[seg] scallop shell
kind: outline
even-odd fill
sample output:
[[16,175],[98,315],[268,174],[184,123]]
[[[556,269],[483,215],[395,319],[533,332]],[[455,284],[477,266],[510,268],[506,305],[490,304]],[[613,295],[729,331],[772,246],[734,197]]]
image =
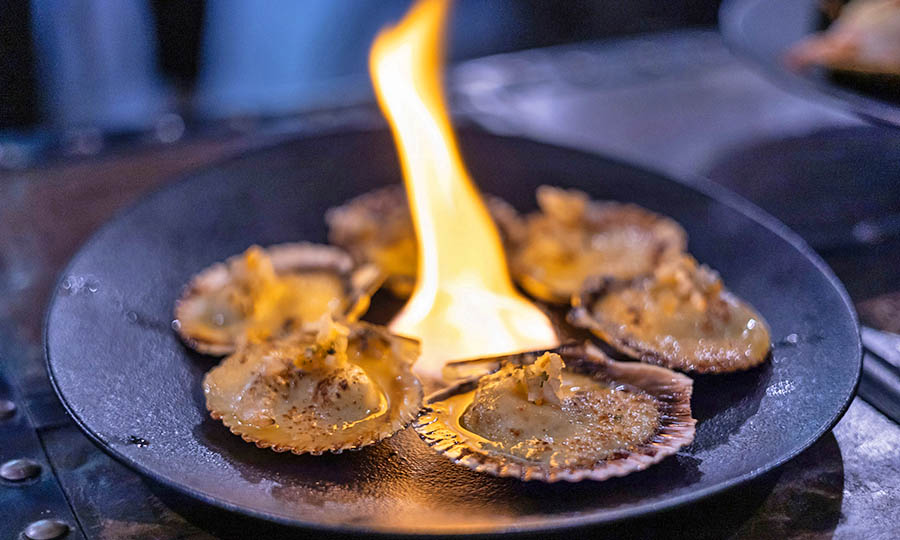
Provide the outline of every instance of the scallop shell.
[[628,281],[600,278],[589,279],[580,294],[573,298],[573,307],[568,317],[570,323],[587,329],[618,351],[641,361],[683,371],[702,373],[724,373],[745,370],[765,362],[770,350],[770,334],[765,320],[748,304],[722,288],[718,296],[721,308],[728,311],[723,315],[715,315],[710,309],[708,317],[722,317],[724,328],[714,326],[712,331],[702,330],[703,325],[695,326],[689,335],[676,335],[652,329],[647,321],[673,319],[659,308],[654,311],[655,316],[646,317],[647,311],[637,306],[614,310],[600,310],[595,307],[598,301],[609,295],[620,295],[625,306],[635,298],[643,298],[655,278],[652,276]]
[[510,257],[510,269],[515,280],[533,297],[554,304],[568,304],[585,279],[594,275],[628,278],[651,273],[662,259],[686,250],[687,236],[683,229],[673,220],[633,204],[591,200],[583,192],[541,185],[536,192],[542,211],[528,216]]
[[[494,452],[472,443],[470,437],[457,419],[463,412],[452,413],[445,400],[474,390],[478,384],[478,378],[466,380],[427,397],[425,411],[413,424],[420,437],[430,446],[455,463],[496,476],[548,482],[564,481],[575,482],[587,479],[600,481],[629,474],[646,468],[677,452],[680,448],[691,443],[694,437],[695,421],[691,416],[690,402],[692,390],[692,380],[686,376],[664,368],[638,363],[613,361],[591,344],[581,345],[565,345],[553,350],[562,356],[566,364],[565,370],[588,375],[596,380],[641,390],[654,398],[659,407],[660,419],[657,431],[649,440],[628,450],[615,453],[611,458],[600,461],[588,468],[564,468],[542,463],[538,464]],[[537,353],[510,356],[509,362],[516,364],[533,362],[537,357]]]
[[[346,300],[342,313],[334,314],[348,320],[356,320],[367,311],[371,295],[376,291],[383,281],[381,273],[372,265],[356,265],[350,255],[337,247],[310,243],[286,243],[265,248],[265,252],[270,258],[276,273],[282,275],[307,271],[332,271],[342,279],[346,293]],[[175,319],[174,327],[185,344],[202,353],[219,356],[230,354],[235,351],[237,336],[204,336],[191,333],[190,325],[183,324],[196,313],[204,311],[202,304],[216,291],[227,285],[231,277],[231,266],[244,255],[239,254],[219,263],[214,264],[195,275],[185,287],[175,305],[174,313]]]
[[[295,367],[293,361],[297,350],[315,344],[316,332],[301,331],[266,342],[246,345],[207,373],[203,382],[207,408],[213,418],[219,420],[233,433],[261,448],[269,448],[277,452],[320,455],[325,452],[340,453],[345,450],[355,450],[389,437],[408,426],[420,411],[423,397],[422,385],[410,370],[419,353],[419,342],[391,334],[384,328],[360,322],[349,324],[349,366],[357,373],[364,372],[383,397],[381,413],[374,413],[361,420],[355,417],[349,417],[341,428],[317,425],[314,416],[322,414],[323,408],[330,407],[340,419],[341,406],[356,405],[350,401],[358,396],[351,384],[341,384],[334,374],[339,372],[305,373]],[[329,395],[314,402],[290,400],[293,392],[296,397],[303,377],[312,377],[306,388],[314,388],[312,395]],[[341,402],[341,391],[348,396]]]
[[[416,282],[418,248],[405,190],[402,185],[396,184],[374,190],[356,197],[337,207],[329,209],[325,216],[329,229],[329,241],[349,251],[356,260],[375,264],[387,275],[385,286],[398,297],[405,298],[411,294]],[[521,230],[517,211],[499,197],[485,195],[485,202],[497,225],[505,244],[509,244],[516,233]]]

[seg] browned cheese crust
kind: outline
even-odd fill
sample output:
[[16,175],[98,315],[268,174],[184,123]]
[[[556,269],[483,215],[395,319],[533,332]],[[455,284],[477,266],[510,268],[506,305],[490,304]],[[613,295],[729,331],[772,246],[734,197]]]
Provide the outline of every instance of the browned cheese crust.
[[390,436],[408,425],[420,411],[423,393],[421,385],[410,370],[418,355],[418,343],[393,335],[381,328],[363,323],[352,323],[334,338],[324,338],[314,332],[299,331],[267,342],[247,345],[208,372],[203,383],[207,406],[212,417],[218,419],[235,434],[259,447],[284,452],[319,454],[361,448]]
[[541,211],[529,215],[513,251],[510,261],[511,270],[516,281],[533,297],[555,304],[567,304],[588,277],[596,276],[629,279],[652,273],[660,262],[684,251],[687,243],[686,233],[675,221],[635,205],[610,202],[593,201],[583,192],[546,186],[541,186],[536,194]]
[[336,247],[306,243],[290,243],[263,248],[253,246],[244,253],[215,264],[198,273],[185,287],[175,305],[173,326],[186,345],[202,353],[213,355],[225,355],[234,352],[239,342],[255,336],[264,339],[298,328],[303,324],[314,322],[327,311],[340,318],[355,320],[366,311],[370,298],[382,281],[380,273],[371,265],[356,265],[350,255]]
[[651,277],[627,281],[604,279],[589,281],[574,302],[568,319],[572,324],[586,328],[621,352],[642,361],[684,371],[703,373],[722,373],[744,370],[761,364],[768,356],[770,348],[770,334],[765,320],[748,304],[726,290],[717,274],[705,266],[700,266],[688,255],[660,267]]

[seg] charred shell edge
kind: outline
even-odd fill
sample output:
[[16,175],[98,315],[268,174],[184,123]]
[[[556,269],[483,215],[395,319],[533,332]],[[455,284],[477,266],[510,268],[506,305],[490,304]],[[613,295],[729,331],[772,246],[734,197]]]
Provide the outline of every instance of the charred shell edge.
[[[408,410],[401,408],[397,409],[398,414],[390,424],[352,442],[342,444],[336,447],[321,447],[309,449],[302,449],[286,445],[270,443],[240,432],[233,426],[226,423],[224,416],[210,409],[210,416],[227,427],[231,433],[238,436],[246,442],[251,443],[261,449],[269,449],[278,453],[290,452],[296,455],[308,454],[317,456],[325,453],[340,454],[345,450],[356,451],[391,437],[411,424],[420,414],[422,410],[423,395],[423,387],[411,370],[411,363],[401,362],[402,358],[398,358],[398,362],[415,383],[406,387],[407,392],[412,386],[416,388],[418,394],[415,400],[420,406]],[[398,339],[404,346],[413,344],[418,348],[418,341],[391,334],[392,338]],[[366,323],[360,323],[371,330],[386,332]]]
[[[474,448],[429,405],[460,393],[471,391],[477,387],[478,379],[467,380],[428,396],[425,412],[412,424],[420,437],[430,446],[453,462],[477,471],[501,477],[511,477],[526,481],[537,480],[546,482],[591,480],[600,481],[645,469],[671,455],[693,441],[696,421],[691,415],[690,402],[693,382],[689,377],[661,367],[637,363],[613,361],[592,345],[565,345],[556,349],[566,360],[566,369],[589,375],[599,380],[616,381],[644,391],[656,398],[661,405],[661,426],[653,437],[630,452],[623,452],[588,469],[566,469],[532,464],[504,456],[497,456]],[[517,354],[513,362],[522,362],[526,357]]]
[[[611,201],[600,201],[591,199],[588,221],[600,221],[596,218],[606,211],[629,212],[638,215],[645,225],[657,231],[657,265],[668,252],[683,252],[687,249],[688,235],[680,224],[670,217],[660,214],[636,204]],[[551,304],[564,305],[570,304],[571,292],[556,289],[549,284],[532,276],[530,268],[524,268],[517,261],[517,257],[511,257],[510,262],[511,272],[514,278],[528,294],[537,299]],[[524,223],[518,235],[517,249],[527,241]]]
[[[370,297],[374,294],[384,281],[384,276],[372,265],[355,266],[352,257],[339,247],[305,242],[272,245],[263,249],[271,259],[276,272],[282,273],[303,269],[332,269],[346,279],[349,286],[348,295],[348,307],[344,317],[350,321],[355,321],[368,310]],[[174,311],[175,320],[179,322],[182,318],[182,307],[187,299],[227,282],[229,278],[229,264],[243,256],[242,253],[230,257],[223,262],[217,262],[195,274],[184,288],[176,301]],[[188,335],[184,329],[184,325],[176,324],[175,328],[179,336],[186,345],[199,352],[215,356],[223,356],[234,352],[236,344],[204,341]]]
[[567,318],[570,324],[590,330],[593,334],[621,353],[642,362],[677,370],[701,374],[730,373],[749,370],[765,362],[770,355],[772,350],[757,361],[748,362],[728,369],[721,369],[715,365],[701,366],[692,365],[679,358],[668,357],[655,350],[643,347],[623,332],[617,330],[617,325],[608,323],[601,317],[594,314],[590,308],[598,299],[614,289],[626,288],[647,278],[622,281],[609,278],[591,278],[586,281],[580,292],[572,297],[572,307]]

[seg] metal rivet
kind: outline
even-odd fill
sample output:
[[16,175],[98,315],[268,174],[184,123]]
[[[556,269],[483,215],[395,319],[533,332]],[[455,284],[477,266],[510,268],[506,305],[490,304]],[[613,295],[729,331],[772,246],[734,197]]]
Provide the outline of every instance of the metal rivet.
[[37,477],[41,471],[41,466],[38,462],[25,458],[8,461],[0,467],[0,477],[9,481],[23,481]]
[[67,534],[70,529],[69,525],[61,521],[53,519],[44,519],[32,523],[27,526],[24,531],[25,537],[31,540],[52,540],[61,538]]
[[15,403],[9,400],[0,400],[0,420],[4,420],[10,418],[16,413],[17,407]]

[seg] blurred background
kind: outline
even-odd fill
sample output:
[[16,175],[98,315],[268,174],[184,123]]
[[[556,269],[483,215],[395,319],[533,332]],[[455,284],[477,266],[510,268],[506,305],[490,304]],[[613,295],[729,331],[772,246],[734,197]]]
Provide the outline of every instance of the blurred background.
[[[180,139],[187,130],[225,119],[283,116],[307,110],[372,100],[366,71],[367,51],[378,28],[402,15],[411,0],[273,0],[259,3],[230,0],[167,1],[163,0],[0,0],[0,142],[7,150],[0,154],[0,167],[20,168],[55,150],[70,154],[89,154],[136,134],[165,143]],[[684,26],[710,26],[716,22],[717,0],[694,0],[609,2],[585,0],[550,2],[538,0],[459,0],[456,5],[451,33],[451,61],[504,52]]]

